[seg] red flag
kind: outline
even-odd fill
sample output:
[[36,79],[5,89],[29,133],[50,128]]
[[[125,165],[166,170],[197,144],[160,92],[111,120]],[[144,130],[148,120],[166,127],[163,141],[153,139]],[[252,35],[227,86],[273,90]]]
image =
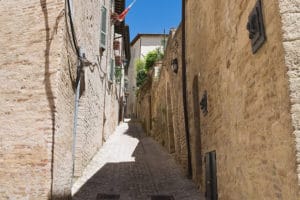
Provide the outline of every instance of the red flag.
[[125,17],[133,5],[136,1],[137,0],[135,0],[118,16],[118,21],[122,22],[125,18]]

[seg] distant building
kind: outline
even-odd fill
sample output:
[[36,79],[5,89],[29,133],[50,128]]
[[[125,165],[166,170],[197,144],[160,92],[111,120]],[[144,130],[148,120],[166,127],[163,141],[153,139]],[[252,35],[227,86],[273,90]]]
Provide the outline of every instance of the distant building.
[[138,59],[141,59],[145,57],[149,52],[158,48],[163,52],[167,41],[168,35],[164,34],[139,34],[132,40],[131,45],[131,60],[129,65],[128,76],[128,95],[126,112],[126,116],[129,117],[136,117],[136,106],[135,101],[136,97],[135,93],[137,88],[136,83],[136,71],[135,64]]

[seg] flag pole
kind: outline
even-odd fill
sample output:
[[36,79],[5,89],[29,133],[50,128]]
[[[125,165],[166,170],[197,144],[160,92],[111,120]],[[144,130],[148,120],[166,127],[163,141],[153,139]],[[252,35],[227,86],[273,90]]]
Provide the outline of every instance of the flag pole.
[[125,18],[125,17],[131,8],[137,0],[133,0],[131,4],[118,16],[118,19],[121,23]]

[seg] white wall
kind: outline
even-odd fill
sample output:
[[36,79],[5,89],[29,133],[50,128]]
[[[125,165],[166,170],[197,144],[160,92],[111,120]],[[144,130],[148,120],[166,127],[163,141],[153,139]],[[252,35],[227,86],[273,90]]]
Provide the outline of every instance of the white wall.
[[156,49],[159,48],[163,51],[162,41],[164,37],[160,35],[152,36],[145,35],[141,35],[139,39],[131,46],[131,59],[128,71],[128,77],[129,81],[128,88],[129,94],[127,102],[127,117],[132,117],[136,115],[136,104],[135,106],[136,101],[135,99],[136,95],[135,94],[137,89],[136,82],[136,73],[135,64],[138,59],[143,58],[151,51]]

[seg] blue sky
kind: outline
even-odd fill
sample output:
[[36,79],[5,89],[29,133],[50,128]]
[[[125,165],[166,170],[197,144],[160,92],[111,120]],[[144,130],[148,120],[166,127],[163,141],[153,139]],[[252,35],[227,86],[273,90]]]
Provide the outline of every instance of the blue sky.
[[[137,0],[129,12],[126,17],[126,22],[130,27],[130,41],[139,33],[163,33],[165,28],[166,33],[168,33],[170,28],[178,26],[181,20],[181,0]],[[130,3],[134,0],[126,0],[126,8]]]

